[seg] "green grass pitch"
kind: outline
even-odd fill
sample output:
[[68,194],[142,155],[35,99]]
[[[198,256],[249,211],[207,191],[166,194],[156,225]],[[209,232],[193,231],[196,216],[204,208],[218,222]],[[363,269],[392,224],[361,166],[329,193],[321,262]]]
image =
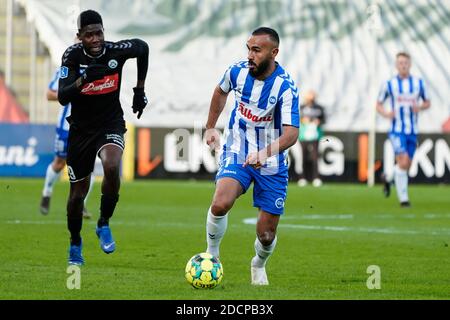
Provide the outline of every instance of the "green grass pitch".
[[[250,260],[254,253],[256,209],[252,207],[252,189],[238,200],[230,213],[228,229],[221,247],[221,260],[224,267],[224,281],[214,290],[198,290],[190,287],[183,277],[186,263],[191,256],[205,250],[205,217],[214,189],[213,182],[169,181],[140,181],[122,184],[119,202],[111,222],[112,229],[117,245],[116,252],[108,256],[101,251],[95,233],[95,220],[84,221],[82,233],[86,265],[81,268],[81,289],[70,290],[66,288],[67,274],[68,232],[66,228],[65,208],[69,184],[60,181],[55,185],[49,216],[41,216],[38,209],[43,179],[4,179],[0,180],[0,299],[235,299],[289,299],[450,299],[450,186],[410,185],[411,209],[399,208],[394,189],[390,199],[383,198],[380,186],[369,188],[364,185],[326,184],[321,188],[289,186],[286,212],[279,224],[277,249],[266,265],[270,284],[267,288],[250,286]],[[381,274],[381,289],[368,290],[366,283],[370,275],[366,269],[372,265],[380,266]],[[96,183],[88,203],[89,210],[98,218],[100,183]]]

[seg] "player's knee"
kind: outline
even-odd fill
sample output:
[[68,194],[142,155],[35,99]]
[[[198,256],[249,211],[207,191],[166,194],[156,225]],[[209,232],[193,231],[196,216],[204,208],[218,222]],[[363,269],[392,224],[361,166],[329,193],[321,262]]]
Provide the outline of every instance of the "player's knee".
[[77,205],[81,203],[81,205],[84,201],[84,197],[81,195],[71,195],[73,196],[69,196],[68,202],[73,205]]
[[408,155],[404,154],[401,155],[396,158],[398,167],[402,169],[403,170],[408,170],[410,166],[411,162]]
[[270,246],[273,242],[275,238],[275,232],[270,231],[267,231],[260,233],[257,235],[260,242],[263,246]]
[[120,172],[119,165],[117,165],[117,163],[111,161],[105,161],[103,164],[104,174],[105,176],[110,177],[115,177],[120,175]]
[[213,202],[211,206],[211,212],[215,215],[224,215],[231,209],[232,205],[232,204],[226,201],[222,200],[213,200]]
[[54,161],[53,166],[52,166],[54,171],[56,172],[60,172],[64,167],[65,165],[65,161]]
[[69,197],[67,205],[67,212],[69,216],[73,216],[82,215],[82,211],[84,204],[84,197],[80,195],[73,195]]
[[409,161],[406,159],[404,160],[403,160],[398,163],[399,167],[403,170],[408,170],[410,165]]

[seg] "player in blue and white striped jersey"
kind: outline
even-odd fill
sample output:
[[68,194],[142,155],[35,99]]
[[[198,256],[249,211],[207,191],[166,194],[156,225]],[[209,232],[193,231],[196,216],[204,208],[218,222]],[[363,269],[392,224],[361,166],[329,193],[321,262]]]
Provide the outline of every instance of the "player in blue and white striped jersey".
[[[54,151],[55,155],[53,160],[47,168],[45,180],[40,206],[40,212],[45,215],[49,212],[51,198],[54,184],[60,176],[62,171],[66,164],[68,136],[69,132],[69,124],[66,119],[71,113],[71,103],[61,107],[58,115],[56,127],[56,133],[54,145]],[[60,76],[60,68],[58,68],[49,84],[47,92],[47,100],[52,101],[57,101],[58,84]],[[85,204],[83,211],[83,218],[90,218],[91,216],[86,207],[87,196],[86,195]],[[94,179],[91,179],[91,183],[89,188],[88,195],[92,187]]]
[[299,122],[298,90],[289,75],[275,60],[278,53],[279,37],[275,30],[264,27],[255,30],[247,41],[248,61],[238,63],[231,66],[226,72],[213,94],[206,126],[206,142],[216,149],[220,148],[218,132],[214,129],[217,121],[225,105],[229,93],[234,90],[235,102],[225,134],[225,142],[222,148],[221,162],[216,178],[216,189],[207,217],[207,252],[219,257],[219,244],[226,230],[228,213],[237,198],[248,190],[250,184],[254,181],[253,205],[260,210],[256,226],[255,255],[251,262],[251,273],[252,285],[267,285],[268,281],[265,269],[266,262],[276,246],[276,232],[279,219],[284,210],[288,184],[287,149],[297,141]]
[[[430,108],[430,102],[425,85],[422,79],[414,76],[410,74],[411,60],[410,55],[404,52],[401,52],[396,55],[396,67],[398,71],[398,75],[384,83],[379,94],[376,107],[378,112],[383,116],[392,120],[392,125],[389,134],[389,138],[392,143],[396,157],[396,165],[394,171],[394,177],[385,176],[384,193],[387,198],[390,194],[390,185],[394,179],[397,192],[398,198],[402,207],[409,207],[410,203],[408,193],[408,173],[417,145],[417,137],[418,131],[417,124],[418,112]],[[390,108],[385,109],[383,104],[388,99],[390,103]]]

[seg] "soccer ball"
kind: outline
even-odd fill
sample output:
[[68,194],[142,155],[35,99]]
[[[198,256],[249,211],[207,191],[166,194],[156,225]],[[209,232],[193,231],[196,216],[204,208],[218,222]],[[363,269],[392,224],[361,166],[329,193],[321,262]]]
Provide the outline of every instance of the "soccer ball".
[[221,263],[218,258],[208,253],[199,253],[190,258],[186,266],[185,271],[185,277],[188,282],[195,288],[211,289],[216,287],[222,280],[223,276],[223,268]]

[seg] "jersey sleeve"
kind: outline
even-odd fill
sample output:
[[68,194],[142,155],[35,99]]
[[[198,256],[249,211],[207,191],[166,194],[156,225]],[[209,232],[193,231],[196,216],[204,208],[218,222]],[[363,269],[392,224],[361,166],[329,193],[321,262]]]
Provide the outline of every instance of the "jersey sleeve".
[[145,80],[147,74],[148,68],[149,52],[149,48],[148,44],[144,41],[136,38],[136,39],[123,40],[115,43],[111,43],[110,45],[113,49],[118,51],[123,60],[123,62],[130,58],[137,58],[137,74],[138,80]]
[[381,87],[377,98],[377,102],[382,103],[387,99],[390,93],[389,94],[388,82],[384,82]]
[[232,88],[231,77],[231,71],[232,67],[229,67],[225,72],[221,80],[218,85],[220,85],[219,86],[223,92],[228,93],[230,92]]
[[134,38],[136,39],[131,39],[123,40],[110,44],[111,48],[118,51],[123,58],[127,59],[132,58],[136,58],[145,54],[148,54],[149,48],[148,44],[144,41],[140,39]]
[[285,90],[281,96],[281,101],[280,99],[281,107],[281,119],[283,125],[290,125],[299,128],[299,104],[298,89],[293,86],[289,86],[289,88]]
[[63,55],[61,65],[59,72],[58,95],[58,99],[61,105],[65,105],[69,103],[75,96],[79,94],[79,90],[76,86],[75,82],[79,76],[78,71],[78,66],[76,56],[76,51],[77,45],[69,47]]
[[422,100],[425,101],[429,100],[428,91],[427,91],[423,80],[421,79],[419,79],[419,95]]

